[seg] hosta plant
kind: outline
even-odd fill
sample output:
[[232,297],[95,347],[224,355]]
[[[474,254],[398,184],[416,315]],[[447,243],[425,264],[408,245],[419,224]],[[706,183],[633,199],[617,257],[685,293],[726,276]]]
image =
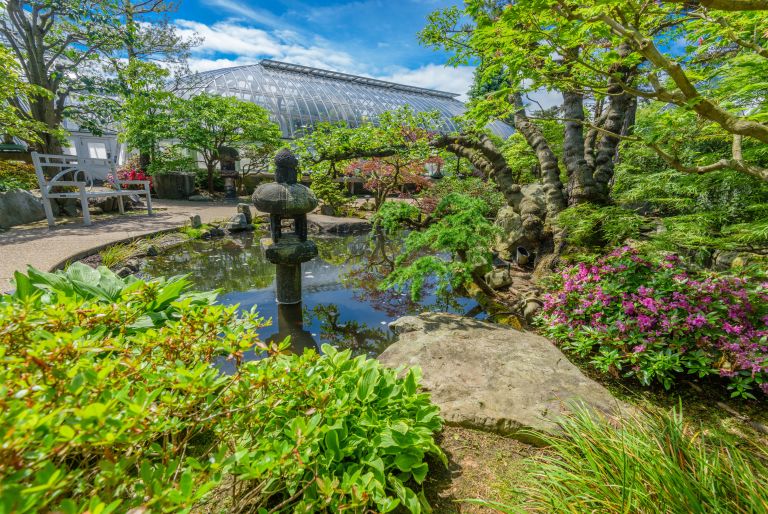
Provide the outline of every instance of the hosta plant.
[[[413,513],[429,509],[419,488],[428,473],[427,454],[444,459],[432,436],[443,424],[428,396],[418,391],[418,374],[412,370],[402,378],[375,362],[324,346],[324,355],[309,351],[300,356],[284,354],[286,345],[265,345],[258,340],[256,329],[265,323],[255,312],[241,313],[235,308],[211,303],[212,295],[187,293],[184,279],[153,281],[119,278],[105,268],[91,270],[77,264],[65,272],[17,274],[15,295],[0,296],[0,507],[0,512],[54,512],[69,513],[226,511],[231,512],[389,512],[401,505]],[[243,363],[243,353],[254,349],[264,358]]]
[[589,358],[597,369],[617,375],[636,377],[644,386],[656,381],[669,388],[681,377],[693,375],[701,378],[715,375],[727,379],[732,395],[753,398],[757,389],[768,395],[768,281],[764,274],[757,273],[749,278],[689,271],[677,256],[669,255],[660,260],[644,257],[635,249],[623,246],[591,265],[583,263],[564,269],[556,281],[554,291],[547,295],[541,319],[544,331],[568,350]]

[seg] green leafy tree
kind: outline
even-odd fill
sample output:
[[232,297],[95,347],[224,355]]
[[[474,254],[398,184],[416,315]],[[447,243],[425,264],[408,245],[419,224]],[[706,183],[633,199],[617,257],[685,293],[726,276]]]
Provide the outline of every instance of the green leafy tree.
[[46,0],[4,0],[0,5],[0,34],[20,66],[25,82],[48,91],[46,95],[36,96],[27,101],[21,98],[13,101],[14,106],[28,118],[46,127],[46,131],[39,134],[38,149],[46,153],[61,153],[61,138],[57,131],[65,119],[72,119],[83,128],[98,134],[114,117],[120,106],[112,96],[124,96],[131,90],[121,71],[135,60],[160,60],[166,63],[184,61],[191,42],[182,41],[173,26],[162,18],[173,9],[175,4],[161,0],[88,0],[84,1],[62,0],[53,2]]
[[280,149],[282,142],[278,140],[269,140],[247,145],[239,151],[239,156],[241,160],[241,167],[239,180],[241,191],[245,195],[245,180],[248,175],[267,172],[270,168],[271,164],[271,160],[275,153]]
[[49,93],[42,89],[26,83],[23,79],[19,67],[10,50],[0,45],[0,136],[7,140],[18,138],[31,143],[39,142],[41,133],[47,130],[46,126],[28,117],[23,110],[18,109],[18,99],[24,99],[25,103],[38,96],[45,96]]
[[[567,129],[580,132],[585,124],[600,129],[604,141],[623,136],[628,105],[633,98],[651,99],[692,111],[716,126],[733,140],[730,158],[690,167],[677,162],[676,155],[657,144],[652,147],[679,172],[703,173],[727,168],[768,179],[767,170],[745,159],[741,149],[745,138],[768,144],[766,82],[754,78],[766,76],[768,69],[768,36],[764,29],[768,21],[768,10],[740,10],[737,2],[729,12],[721,11],[711,3],[594,1],[580,2],[553,0],[507,3],[476,0],[467,3],[465,9],[450,8],[433,15],[422,36],[427,43],[444,47],[455,52],[454,63],[480,57],[483,62],[481,77],[483,83],[501,83],[500,87],[477,102],[475,112],[482,116],[511,116],[519,110],[515,95],[545,88],[562,92],[564,103],[563,117]],[[606,108],[596,109],[592,118],[584,116],[585,97]],[[584,163],[571,163],[566,150],[566,166],[573,167],[574,174],[585,174]],[[591,173],[599,186],[604,172],[596,168]],[[463,27],[467,16],[474,22],[470,27]]]
[[208,190],[213,192],[214,173],[220,161],[220,151],[221,147],[242,148],[251,144],[278,144],[281,136],[280,128],[269,119],[269,114],[265,109],[253,103],[239,100],[235,98],[204,93],[188,99],[177,99],[174,104],[171,122],[173,133],[182,148],[199,153],[205,163],[207,174]]
[[123,72],[130,77],[130,94],[123,95],[119,118],[122,129],[119,136],[131,150],[138,150],[140,154],[147,157],[139,165],[144,169],[157,157],[160,141],[174,136],[169,130],[171,121],[171,106],[175,97],[173,93],[166,88],[170,72],[155,64],[134,59]]
[[428,181],[423,177],[425,164],[435,157],[436,150],[431,144],[436,137],[439,114],[435,112],[416,112],[409,105],[395,110],[381,113],[375,123],[367,122],[356,128],[350,128],[343,124],[321,124],[311,133],[296,142],[296,148],[305,169],[318,170],[334,179],[340,174],[363,179],[367,188],[374,193],[376,211],[381,207],[388,196],[406,184],[418,188],[428,186]]
[[[766,11],[717,11],[701,3],[538,0],[527,2],[468,1],[463,9],[453,7],[434,13],[420,36],[425,43],[452,52],[451,64],[481,60],[470,117],[482,124],[493,118],[512,119],[520,136],[524,138],[537,162],[544,196],[532,197],[520,189],[515,163],[504,158],[504,153],[490,138],[470,133],[447,137],[447,147],[473,161],[479,169],[489,169],[513,208],[521,215],[526,233],[522,243],[537,253],[540,263],[554,264],[565,243],[565,233],[556,221],[561,211],[580,204],[609,205],[613,200],[611,193],[621,141],[633,141],[647,146],[677,172],[700,174],[729,169],[764,180],[768,174],[753,150],[766,142],[766,82],[754,78],[766,76]],[[665,123],[684,113],[693,113],[713,132],[728,140],[728,154],[709,155],[713,160],[694,159],[674,138],[660,137]],[[667,111],[657,119],[657,138],[634,130],[637,104],[654,99]],[[555,114],[531,112],[528,95],[545,89],[562,95],[562,107]],[[561,138],[550,131],[552,121],[561,126]],[[510,156],[523,153],[519,143]]]
[[48,91],[46,95],[34,97],[27,103],[22,99],[12,100],[13,105],[28,118],[41,124],[47,128],[47,132],[39,134],[40,141],[36,143],[37,148],[44,153],[61,153],[61,142],[55,133],[66,116],[67,110],[78,109],[67,101],[72,95],[87,94],[94,84],[100,82],[97,63],[99,52],[115,45],[115,41],[104,28],[111,15],[107,3],[100,0],[50,2],[45,0],[6,0],[0,13],[0,33],[19,64],[26,82]]

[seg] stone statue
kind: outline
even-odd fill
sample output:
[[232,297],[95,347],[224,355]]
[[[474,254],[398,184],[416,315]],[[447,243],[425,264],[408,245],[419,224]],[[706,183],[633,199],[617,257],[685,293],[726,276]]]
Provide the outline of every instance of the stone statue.
[[[274,160],[276,167],[275,182],[261,185],[253,193],[252,201],[257,209],[270,215],[271,244],[266,248],[266,256],[269,261],[277,265],[276,281],[277,301],[281,304],[295,304],[301,302],[301,263],[309,261],[317,255],[317,248],[313,241],[308,240],[307,213],[317,207],[318,201],[315,195],[309,188],[298,182],[298,161],[290,150],[284,149],[278,152]],[[294,232],[284,234],[282,228],[283,219],[292,219]]]
[[307,240],[307,227],[306,214],[317,207],[318,201],[314,193],[307,187],[297,182],[298,173],[297,169],[298,161],[291,151],[287,149],[282,149],[276,155],[274,161],[276,166],[275,183],[264,184],[255,190],[252,199],[257,209],[270,214],[270,227],[273,241],[277,244],[282,237],[282,219],[292,218],[294,222],[294,232],[302,242]]

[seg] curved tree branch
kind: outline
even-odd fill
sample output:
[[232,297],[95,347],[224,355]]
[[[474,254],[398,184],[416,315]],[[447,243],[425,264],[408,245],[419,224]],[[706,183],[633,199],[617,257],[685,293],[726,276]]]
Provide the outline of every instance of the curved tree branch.
[[740,117],[732,114],[713,101],[701,95],[689,78],[680,64],[669,59],[661,53],[652,39],[646,37],[635,29],[624,25],[607,14],[601,13],[594,18],[603,22],[616,34],[625,38],[632,44],[633,48],[646,58],[649,62],[667,74],[678,88],[680,95],[670,94],[658,85],[654,86],[657,99],[683,106],[687,106],[705,118],[715,122],[732,134],[752,137],[764,143],[768,143],[768,125]]
[[684,4],[690,6],[700,6],[715,10],[730,11],[745,11],[768,10],[768,0],[666,0],[667,3]]

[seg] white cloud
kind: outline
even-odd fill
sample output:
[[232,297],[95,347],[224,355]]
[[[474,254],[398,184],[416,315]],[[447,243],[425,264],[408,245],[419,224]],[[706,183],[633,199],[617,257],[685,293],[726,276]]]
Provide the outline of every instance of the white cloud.
[[211,25],[180,19],[175,22],[181,36],[190,37],[196,34],[202,38],[202,44],[194,49],[190,65],[193,70],[198,71],[209,69],[217,62],[221,67],[234,66],[256,62],[262,58],[267,58],[299,64],[355,73],[361,71],[352,56],[345,52],[332,49],[321,44],[306,45],[299,41],[296,33],[288,30],[268,31],[229,21],[218,22]]
[[223,10],[257,23],[270,27],[281,27],[285,25],[279,18],[267,10],[250,7],[236,0],[203,0],[203,3],[211,7]]
[[460,94],[459,100],[465,101],[469,89],[472,83],[475,68],[470,66],[449,67],[437,64],[429,64],[416,69],[402,68],[386,75],[375,77],[385,80],[402,84],[456,93]]

